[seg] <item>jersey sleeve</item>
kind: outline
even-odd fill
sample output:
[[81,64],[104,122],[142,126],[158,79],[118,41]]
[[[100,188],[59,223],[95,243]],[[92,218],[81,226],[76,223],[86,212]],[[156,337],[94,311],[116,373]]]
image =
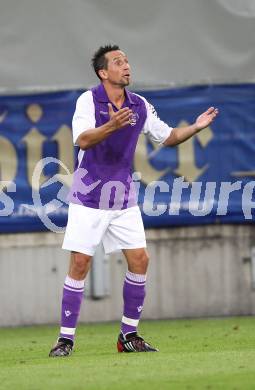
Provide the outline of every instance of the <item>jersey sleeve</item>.
[[141,97],[144,100],[147,112],[147,116],[143,129],[143,133],[149,136],[151,140],[158,143],[163,144],[165,140],[169,137],[171,133],[173,128],[171,127],[159,118],[155,109],[152,104],[149,103],[145,98]]
[[87,130],[95,127],[95,108],[93,100],[92,91],[86,91],[77,99],[75,112],[73,118],[72,122],[73,138],[74,145],[77,145],[77,140],[80,134]]

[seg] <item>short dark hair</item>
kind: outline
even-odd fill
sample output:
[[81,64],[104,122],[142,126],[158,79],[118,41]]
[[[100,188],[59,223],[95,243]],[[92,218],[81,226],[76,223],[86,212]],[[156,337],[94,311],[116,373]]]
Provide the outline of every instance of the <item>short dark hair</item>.
[[102,46],[95,52],[92,58],[91,63],[93,67],[95,72],[99,78],[100,80],[101,78],[99,74],[99,70],[103,69],[107,69],[108,61],[106,57],[105,56],[106,53],[113,51],[120,50],[119,46],[117,45],[113,45],[107,44],[109,45]]

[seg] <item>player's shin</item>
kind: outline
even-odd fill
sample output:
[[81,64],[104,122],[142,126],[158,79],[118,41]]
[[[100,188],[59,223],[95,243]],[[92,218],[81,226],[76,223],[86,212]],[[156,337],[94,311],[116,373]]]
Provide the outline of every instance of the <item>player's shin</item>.
[[84,293],[84,280],[75,280],[67,276],[65,280],[63,291],[62,306],[61,325],[59,338],[63,338],[68,339],[74,342],[75,332],[77,324]]
[[128,270],[124,282],[123,291],[123,295],[124,307],[122,320],[121,325],[121,332],[124,336],[130,333],[136,332],[143,307],[145,295],[145,291],[146,275],[132,273]]

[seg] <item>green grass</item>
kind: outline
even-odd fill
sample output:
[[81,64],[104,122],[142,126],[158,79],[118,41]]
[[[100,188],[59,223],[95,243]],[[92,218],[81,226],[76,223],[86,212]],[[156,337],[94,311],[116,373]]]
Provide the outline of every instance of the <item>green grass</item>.
[[150,389],[154,390],[171,389],[255,389],[255,318],[240,318],[164,321],[141,321],[140,333],[153,344],[160,348],[160,353],[118,354],[115,349],[116,337],[118,333],[119,323],[104,324],[80,325],[77,334],[76,350],[70,358],[48,358],[48,352],[57,334],[58,328],[49,326],[6,329],[0,329],[0,389],[6,390],[11,389],[27,390],[70,389],[74,390],[87,389],[131,390]]

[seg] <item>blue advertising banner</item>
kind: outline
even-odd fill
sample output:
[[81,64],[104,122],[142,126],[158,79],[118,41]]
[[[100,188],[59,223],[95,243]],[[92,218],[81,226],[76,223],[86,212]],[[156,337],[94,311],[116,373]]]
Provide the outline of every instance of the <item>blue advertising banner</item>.
[[[174,127],[193,123],[198,115],[211,106],[218,107],[220,112],[218,117],[209,128],[205,129],[189,140],[173,148],[159,146],[141,134],[138,144],[134,161],[135,181],[139,194],[138,201],[142,211],[145,227],[164,227],[184,225],[219,223],[253,223],[255,212],[255,178],[255,84],[250,84],[232,85],[198,86],[158,91],[144,91],[140,93],[152,103],[161,119]],[[47,230],[60,231],[66,224],[68,206],[66,202],[66,196],[71,183],[76,151],[72,144],[71,123],[77,97],[82,91],[64,92],[30,95],[0,97],[0,232],[25,232]]]

